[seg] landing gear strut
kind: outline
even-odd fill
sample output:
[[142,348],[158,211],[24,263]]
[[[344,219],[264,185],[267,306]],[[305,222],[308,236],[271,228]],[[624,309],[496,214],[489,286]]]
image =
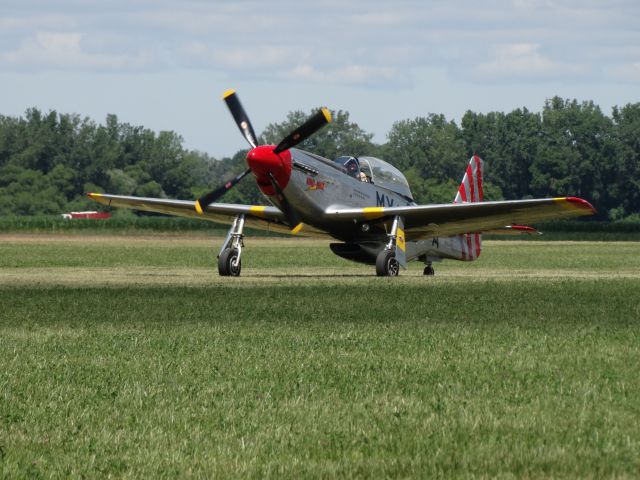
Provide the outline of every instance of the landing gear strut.
[[243,230],[245,218],[244,213],[236,216],[218,256],[218,271],[220,276],[239,276],[241,271],[241,253],[244,246],[243,239],[244,237]]

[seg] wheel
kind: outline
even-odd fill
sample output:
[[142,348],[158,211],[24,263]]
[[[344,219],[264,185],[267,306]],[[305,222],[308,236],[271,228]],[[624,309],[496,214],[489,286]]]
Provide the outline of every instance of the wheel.
[[399,273],[399,264],[395,257],[395,253],[391,250],[382,250],[378,255],[376,261],[376,272],[377,276],[397,276]]
[[434,268],[430,265],[429,265],[424,268],[423,275],[430,276],[436,275],[435,274]]
[[241,271],[241,260],[237,249],[225,249],[221,254],[218,259],[218,270],[220,276],[239,276]]
[[218,259],[218,270],[220,276],[239,276],[241,271],[241,261],[238,250],[232,248],[224,249]]

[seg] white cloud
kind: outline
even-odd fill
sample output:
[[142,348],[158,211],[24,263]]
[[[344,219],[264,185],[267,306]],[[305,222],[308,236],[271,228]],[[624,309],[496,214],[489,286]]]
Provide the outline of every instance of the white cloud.
[[502,45],[495,48],[492,59],[479,64],[473,68],[474,78],[479,77],[483,79],[501,80],[510,79],[548,79],[584,73],[588,67],[581,65],[555,61],[541,53],[539,44],[522,43],[518,44]]
[[268,68],[276,68],[287,65],[300,54],[292,47],[271,46],[267,45],[266,46],[244,47],[218,48],[210,49],[206,47],[201,48],[202,56],[212,62],[209,66],[243,70],[250,70]]
[[83,50],[82,45],[83,34],[78,32],[37,32],[34,36],[24,40],[17,49],[0,54],[0,64],[7,68],[24,69],[28,70],[36,66],[41,69],[86,69],[109,70],[113,71],[125,69],[138,69],[151,62],[145,54],[138,53],[133,55],[88,53]]
[[302,5],[292,0],[222,2],[158,0],[114,0],[109,2],[62,0],[54,4],[41,0],[8,0],[10,15],[0,17],[0,67],[10,71],[68,69],[105,72],[174,71],[193,67],[233,78],[282,80],[283,71],[291,72],[292,79],[310,81],[322,72],[333,72],[326,81],[349,84],[408,85],[420,68],[442,68],[453,78],[475,74],[473,81],[539,79],[562,79],[573,81],[588,72],[621,72],[637,59],[640,31],[634,26],[640,13],[640,4],[633,0],[613,0],[604,4],[596,0],[501,0],[446,2],[399,1],[392,4],[360,0],[347,3],[331,0]]
[[611,79],[627,82],[640,83],[640,61],[638,62],[630,63],[616,66],[606,69],[606,72]]
[[410,12],[406,12],[394,10],[395,11],[386,11],[382,12],[378,11],[374,12],[361,13],[354,15],[352,19],[355,24],[359,24],[369,28],[395,28],[411,22],[412,17]]
[[35,29],[51,28],[54,27],[58,29],[70,29],[76,27],[77,22],[71,15],[51,14],[44,15],[22,16],[8,16],[0,17],[0,31],[5,33],[13,31],[21,31]]
[[396,84],[403,81],[399,77],[399,73],[396,69],[388,67],[373,67],[361,65],[351,65],[325,70],[319,70],[308,64],[301,64],[287,71],[284,77],[300,81],[328,84],[342,84],[366,86],[384,86],[390,83]]

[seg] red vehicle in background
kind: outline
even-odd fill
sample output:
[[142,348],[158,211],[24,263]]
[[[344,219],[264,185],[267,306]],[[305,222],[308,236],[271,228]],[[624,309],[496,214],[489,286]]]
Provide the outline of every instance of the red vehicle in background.
[[67,219],[108,219],[111,217],[111,213],[107,212],[89,211],[83,211],[81,212],[73,212],[65,213],[61,214],[62,218]]

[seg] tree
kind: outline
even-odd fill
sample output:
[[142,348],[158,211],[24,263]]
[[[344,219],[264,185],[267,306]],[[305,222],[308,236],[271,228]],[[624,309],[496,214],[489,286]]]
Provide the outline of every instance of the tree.
[[405,120],[394,123],[388,135],[388,141],[384,150],[385,159],[403,171],[408,171],[412,168],[423,179],[434,179],[441,183],[457,178],[464,170],[466,163],[464,144],[460,131],[454,121],[447,121],[444,115],[431,114],[427,117],[419,117],[413,120]]
[[414,199],[419,203],[431,203],[452,202],[466,165],[463,138],[455,122],[449,121],[442,115],[431,114],[427,117],[419,117],[413,120],[405,120],[394,123],[388,135],[388,142],[384,147],[383,157],[404,172],[412,189]]
[[612,138],[612,121],[602,113],[599,107],[590,102],[579,103],[575,100],[565,100],[555,97],[545,103],[537,155],[530,168],[531,176],[531,193],[536,196],[558,196],[573,195],[590,199],[600,210],[605,210],[611,203],[606,192],[606,183],[611,177],[615,147]]
[[612,204],[617,203],[614,207],[614,220],[627,215],[640,214],[640,103],[626,104],[623,108],[614,107],[612,114],[615,127],[614,132],[614,141],[618,148],[615,157],[614,166],[608,179],[608,196],[611,200]]
[[507,114],[499,112],[491,112],[487,114],[478,114],[468,111],[463,117],[461,124],[467,157],[477,153],[485,162],[484,179],[499,188],[507,199],[517,199],[525,197],[530,194],[529,187],[531,179],[530,167],[536,156],[540,130],[540,115],[529,112],[526,108],[515,110]]

